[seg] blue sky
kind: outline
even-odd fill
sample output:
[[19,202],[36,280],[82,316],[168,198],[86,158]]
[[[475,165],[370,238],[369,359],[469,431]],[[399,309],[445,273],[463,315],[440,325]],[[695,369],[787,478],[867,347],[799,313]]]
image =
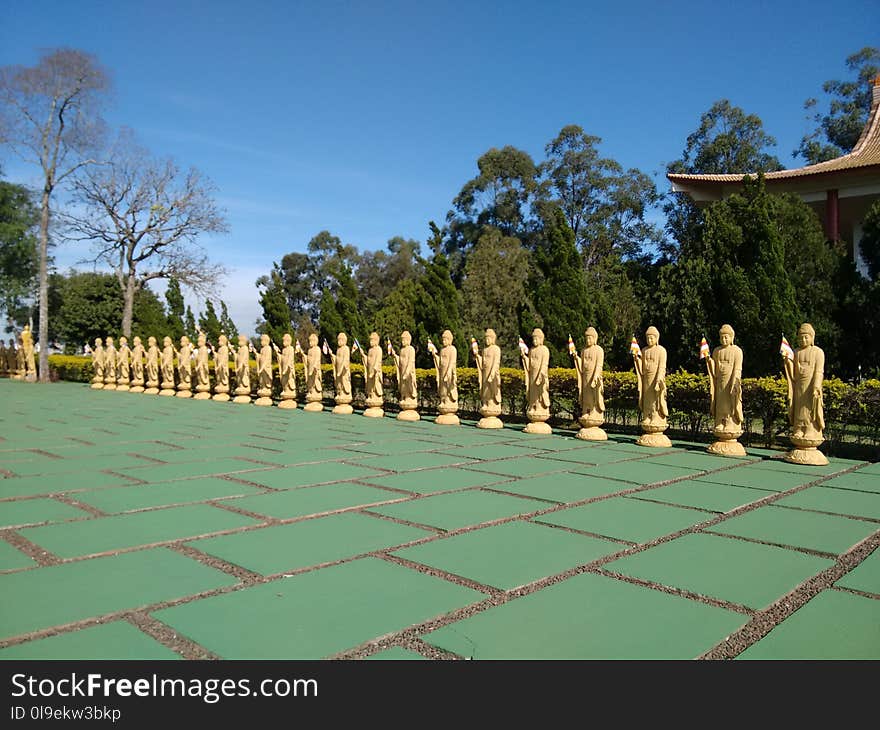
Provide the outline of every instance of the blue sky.
[[[790,154],[809,127],[802,106],[829,78],[848,78],[844,58],[867,45],[880,45],[880,4],[876,0],[740,2],[724,8],[709,2],[443,2],[246,2],[30,0],[5,4],[0,30],[0,65],[36,63],[41,49],[67,45],[94,53],[112,74],[115,92],[105,118],[113,125],[128,125],[154,154],[173,157],[182,167],[197,166],[215,183],[231,228],[228,234],[203,240],[213,258],[231,270],[221,294],[240,329],[250,332],[260,311],[253,281],[287,252],[304,250],[309,239],[324,228],[364,250],[381,248],[396,234],[425,241],[429,220],[442,222],[454,196],[476,172],[476,159],[491,146],[515,145],[540,160],[545,144],[570,123],[602,138],[601,153],[653,176],[662,192],[668,189],[663,166],[680,155],[701,114],[722,97],[761,117],[778,144],[775,152],[787,167],[799,164]],[[0,161],[8,178],[35,184],[36,174],[0,150]],[[88,253],[65,244],[55,254],[64,268]]]

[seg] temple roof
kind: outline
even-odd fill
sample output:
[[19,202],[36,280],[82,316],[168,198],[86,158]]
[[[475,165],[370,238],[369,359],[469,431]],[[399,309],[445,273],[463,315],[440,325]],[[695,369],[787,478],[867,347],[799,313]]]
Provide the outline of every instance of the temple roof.
[[[880,166],[880,74],[873,81],[873,90],[872,103],[868,120],[857,143],[849,153],[834,159],[812,165],[791,169],[764,173],[765,181],[801,179],[814,176]],[[745,175],[741,173],[731,174],[682,174],[668,173],[667,177],[673,184],[684,183],[686,188],[689,183],[740,183]],[[755,173],[745,173],[751,176]]]

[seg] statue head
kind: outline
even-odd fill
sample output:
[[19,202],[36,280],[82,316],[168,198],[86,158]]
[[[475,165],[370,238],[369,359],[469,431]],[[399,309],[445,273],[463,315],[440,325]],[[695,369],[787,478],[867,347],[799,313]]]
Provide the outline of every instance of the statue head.
[[660,335],[658,330],[655,326],[650,326],[646,331],[646,339],[648,347],[652,347],[658,344]]
[[535,328],[532,333],[532,337],[533,345],[537,347],[543,345],[544,339],[544,334],[542,330],[538,328]]
[[157,343],[157,339],[153,336],[149,336],[148,339],[148,345],[151,347],[155,347]]
[[163,346],[166,347],[171,347],[172,345],[172,341],[170,337],[171,336],[165,336],[163,340]]
[[444,346],[448,346],[452,344],[453,340],[453,336],[450,330],[446,329],[448,330],[444,330],[441,336],[441,341]]
[[180,343],[181,347],[186,346],[188,346],[190,343],[188,336],[184,335],[182,337],[181,335]]
[[114,343],[113,338],[109,336],[106,339],[106,343],[108,347],[112,347]]
[[288,347],[291,345],[292,341],[292,335],[289,333],[284,333],[282,339],[282,343],[284,347]]
[[371,347],[378,346],[380,339],[378,333],[372,331],[369,336],[369,343]]
[[485,342],[487,346],[495,345],[497,337],[496,332],[491,328],[487,328],[485,332]]
[[224,334],[220,334],[218,338],[218,344],[221,346],[227,346],[228,344],[228,339],[226,335]]
[[205,346],[206,342],[206,337],[204,333],[200,332],[199,333],[197,337],[197,343],[199,347],[199,348],[203,348]]
[[136,335],[133,339],[133,344],[137,347],[141,346],[142,342],[140,337]]
[[585,339],[587,347],[592,347],[597,343],[598,337],[597,331],[592,327],[588,327],[585,331]]
[[125,336],[121,336],[119,340],[120,347],[121,346],[126,346],[128,343],[127,339]]
[[401,343],[404,348],[410,346],[412,340],[411,335],[408,330],[407,332],[406,330],[401,333]]
[[[96,338],[94,342],[95,347],[102,347],[102,339],[100,338]],[[10,341],[10,345],[14,344],[13,340],[11,338]]]
[[347,335],[343,332],[339,332],[337,338],[337,343],[338,347],[344,347],[347,343]]
[[733,328],[728,324],[724,324],[719,331],[719,338],[722,346],[726,347],[732,345],[734,341],[735,333]]
[[260,338],[260,342],[262,347],[266,347],[269,346],[270,342],[270,338],[268,334],[262,334]]
[[242,347],[247,348],[248,344],[247,336],[241,333],[238,337],[238,343],[239,347]]
[[803,348],[814,345],[815,335],[815,331],[811,324],[807,323],[803,323],[798,330],[797,338],[799,347]]
[[312,347],[316,347],[318,344],[318,335],[315,333],[311,333],[308,338],[309,346]]

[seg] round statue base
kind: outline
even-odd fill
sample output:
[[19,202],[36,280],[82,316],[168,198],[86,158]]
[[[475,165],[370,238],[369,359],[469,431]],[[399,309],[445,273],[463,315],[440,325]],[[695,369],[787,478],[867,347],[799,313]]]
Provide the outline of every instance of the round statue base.
[[226,392],[219,392],[221,393],[216,393],[212,396],[212,400],[219,402],[228,402],[230,399],[230,395]]
[[552,434],[552,428],[543,421],[531,421],[524,429],[524,433],[539,435],[548,435]]
[[348,403],[338,403],[332,410],[333,414],[345,415],[349,415],[353,414],[353,407]]
[[163,389],[157,393],[161,396],[171,397],[175,396],[175,391],[171,389]]
[[176,393],[176,397],[181,398],[192,398],[192,392],[187,389],[181,389]]
[[641,446],[656,448],[668,448],[672,446],[670,439],[663,432],[651,432],[647,433],[644,433],[637,439],[636,443]]
[[291,398],[286,398],[288,399],[283,399],[278,403],[278,407],[282,409],[297,409],[297,403],[295,399]]
[[259,406],[272,406],[273,402],[272,398],[267,396],[261,396],[254,400],[254,405]]
[[420,420],[420,415],[416,410],[412,409],[405,410],[401,410],[397,416],[397,420],[406,421],[416,421]]
[[597,426],[592,426],[590,427],[584,427],[580,429],[576,435],[576,438],[587,441],[604,441],[608,440],[607,433],[601,428]]
[[[91,388],[94,389],[103,389],[105,385],[101,382],[96,382],[91,384]],[[9,376],[13,379],[15,379],[15,376]]]
[[23,380],[24,376],[20,374],[15,374],[10,376],[10,379],[19,381]]
[[106,390],[116,390],[117,388],[116,384],[114,383],[105,383],[103,389]]
[[247,404],[251,403],[251,397],[248,395],[236,395],[233,399],[233,403]]
[[811,439],[791,438],[794,448],[785,454],[783,458],[786,462],[802,465],[821,466],[827,465],[829,462],[827,458],[817,447],[822,443],[823,439]]
[[194,400],[207,400],[211,398],[210,392],[197,392],[193,397]]
[[496,416],[485,416],[477,422],[476,427],[483,429],[496,429],[503,428],[503,422]]
[[369,407],[365,410],[363,414],[365,417],[376,418],[380,418],[384,417],[384,411],[382,407]]
[[201,384],[196,386],[196,392],[199,393],[210,393],[210,389],[211,391],[210,385],[203,385]]
[[35,372],[31,371],[26,374],[25,378],[26,382],[35,382],[37,381],[37,377]]
[[130,386],[127,384],[117,384],[116,390],[125,392],[130,390]]
[[737,439],[740,433],[732,434],[726,434],[719,432],[715,432],[716,441],[707,447],[707,452],[719,456],[738,457],[742,457],[746,456],[745,448],[739,443]]
[[304,411],[309,412],[323,412],[323,403],[318,400],[313,401],[307,402],[303,409]]
[[145,389],[144,388],[143,394],[152,395],[158,395],[160,390],[156,387],[149,387]]
[[144,391],[144,387],[140,385],[137,385],[130,387],[129,392],[134,393],[143,393]]
[[460,420],[458,416],[454,413],[447,413],[445,414],[441,414],[435,419],[435,423],[439,425],[460,425]]

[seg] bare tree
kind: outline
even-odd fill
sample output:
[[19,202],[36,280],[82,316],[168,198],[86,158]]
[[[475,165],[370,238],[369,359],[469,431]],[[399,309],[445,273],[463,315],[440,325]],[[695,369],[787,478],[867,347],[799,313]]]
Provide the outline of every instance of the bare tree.
[[103,124],[99,114],[101,104],[109,87],[109,78],[92,55],[73,49],[59,49],[45,53],[35,67],[9,66],[0,68],[0,141],[8,145],[24,160],[40,166],[43,182],[40,201],[39,248],[39,377],[41,382],[48,382],[48,253],[51,203],[56,187],[76,171],[95,162],[90,155],[101,135]]
[[198,294],[211,294],[226,272],[222,266],[210,263],[206,254],[196,241],[201,234],[227,232],[227,224],[212,197],[215,187],[197,170],[192,168],[184,174],[171,160],[154,159],[134,143],[129,132],[123,130],[108,157],[110,163],[84,168],[73,180],[74,205],[65,216],[69,238],[92,241],[95,245],[94,262],[108,265],[116,274],[123,296],[122,334],[130,337],[135,294],[151,280],[175,278]]

